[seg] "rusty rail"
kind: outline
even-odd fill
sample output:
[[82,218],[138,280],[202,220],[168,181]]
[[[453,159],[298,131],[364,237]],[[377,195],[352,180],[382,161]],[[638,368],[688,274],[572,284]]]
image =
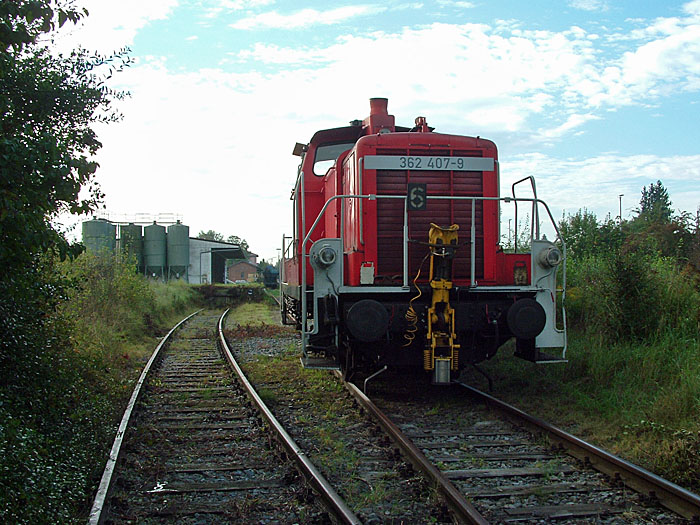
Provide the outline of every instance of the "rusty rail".
[[[373,416],[376,421],[402,451],[413,466],[433,482],[435,487],[444,498],[449,508],[453,512],[459,523],[466,523],[484,525],[488,524],[487,520],[468,502],[464,496],[442,473],[384,413],[358,388],[354,384],[343,381],[346,388],[364,409]],[[334,371],[335,375],[342,381],[342,376],[340,372]]]
[[657,500],[660,504],[678,514],[696,523],[700,523],[700,496],[689,491],[644,469],[578,438],[564,431],[468,385],[458,381],[454,382],[466,389],[471,395],[537,432],[546,434],[553,443],[560,445],[570,454],[636,491]]
[[254,403],[269,426],[276,434],[280,443],[309,483],[322,498],[327,508],[340,523],[353,524],[361,524],[360,519],[349,509],[344,501],[336,492],[330,484],[316,468],[305,453],[293,440],[262,400],[246,377],[232,354],[223,332],[223,322],[229,311],[228,308],[222,315],[218,323],[219,342],[225,358],[237,375],[252,402]]
[[119,459],[122,443],[134,408],[141,394],[142,387],[150,371],[162,348],[176,330],[189,319],[202,311],[200,309],[178,322],[162,339],[155,349],[143,370],[136,384],[126,408],[118,429],[91,509],[88,520],[89,525],[96,525],[102,522],[102,513],[110,491],[113,474]]

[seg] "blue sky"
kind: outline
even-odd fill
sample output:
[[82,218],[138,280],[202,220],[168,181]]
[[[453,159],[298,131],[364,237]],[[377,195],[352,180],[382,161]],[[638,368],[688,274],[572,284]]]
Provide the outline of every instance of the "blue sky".
[[367,115],[369,97],[385,96],[398,124],[407,125],[422,114],[437,131],[486,137],[495,141],[500,152],[502,193],[521,177],[535,174],[540,198],[548,202],[556,218],[584,207],[602,217],[618,214],[618,194],[623,194],[623,216],[629,218],[638,204],[642,187],[660,179],[669,190],[674,209],[695,212],[700,203],[700,0],[671,2],[606,0],[532,1],[389,1],[384,3],[253,0],[128,0],[119,2],[81,1],[91,14],[80,27],[67,30],[58,44],[65,49],[77,44],[104,52],[130,45],[136,64],[113,78],[112,87],[128,89],[133,95],[121,105],[124,121],[97,130],[104,145],[99,155],[98,180],[106,194],[107,209],[113,213],[166,212],[180,213],[193,234],[209,229],[244,237],[261,257],[274,257],[283,233],[289,233],[291,210],[288,198],[299,160],[290,154],[295,141],[306,142],[317,129],[339,126]]

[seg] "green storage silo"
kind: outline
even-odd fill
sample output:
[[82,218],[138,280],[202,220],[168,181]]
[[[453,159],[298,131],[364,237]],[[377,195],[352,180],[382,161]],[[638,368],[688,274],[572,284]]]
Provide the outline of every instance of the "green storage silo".
[[155,221],[150,225],[143,228],[143,245],[144,267],[145,274],[152,277],[160,277],[161,279],[165,277],[166,261],[166,230],[164,226],[158,225]]
[[98,253],[103,251],[114,252],[116,243],[116,226],[108,221],[103,219],[92,219],[82,223],[82,240],[87,250],[94,253]]
[[135,257],[139,271],[143,271],[143,242],[142,227],[133,223],[129,223],[128,225],[120,225],[119,229],[120,245],[121,251],[131,257]]
[[168,273],[168,279],[187,277],[187,272],[189,264],[189,227],[180,223],[179,219],[176,224],[170,225],[167,229],[167,251]]

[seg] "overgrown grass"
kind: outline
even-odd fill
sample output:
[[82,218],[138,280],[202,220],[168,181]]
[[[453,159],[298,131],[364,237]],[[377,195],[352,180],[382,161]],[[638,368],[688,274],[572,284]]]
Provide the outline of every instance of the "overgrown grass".
[[671,331],[697,340],[700,323],[700,291],[697,272],[690,267],[680,268],[672,259],[638,252],[629,252],[607,257],[588,257],[570,261],[567,269],[569,284],[567,299],[567,311],[570,325],[598,334],[604,339],[610,341],[620,340],[651,341]]
[[[132,263],[112,256],[83,255],[74,261],[57,264],[48,261],[41,276],[51,288],[53,302],[18,310],[10,325],[12,331],[3,336],[3,381],[0,390],[0,519],[6,523],[59,523],[84,522],[91,502],[92,491],[99,479],[119,419],[146,355],[152,351],[156,337],[165,327],[159,325],[176,311],[185,309],[193,296],[184,284],[154,284],[135,274]],[[4,318],[9,319],[10,303],[5,296],[0,304]]]
[[[670,259],[630,253],[606,259],[591,257],[575,261],[569,266],[570,288],[567,303],[569,322],[568,365],[535,365],[512,357],[512,347],[502,348],[495,360],[482,366],[496,379],[496,394],[546,419],[553,420],[579,434],[696,492],[700,491],[700,339],[698,328],[700,297],[696,276],[688,269],[679,269]],[[484,379],[468,371],[464,375],[470,382],[481,383]]]
[[226,321],[228,326],[231,323],[241,326],[251,326],[263,324],[268,325],[281,325],[279,310],[271,307],[269,301],[263,302],[246,302],[239,305],[229,314]]

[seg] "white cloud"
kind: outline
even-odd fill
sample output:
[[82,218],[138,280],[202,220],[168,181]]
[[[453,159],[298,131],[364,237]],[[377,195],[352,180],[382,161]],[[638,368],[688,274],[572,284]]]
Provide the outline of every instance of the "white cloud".
[[700,18],[700,0],[693,0],[683,5],[683,11],[696,18],[696,19]]
[[[598,92],[594,85],[585,88],[597,74],[592,65],[595,55],[592,45],[582,30],[575,28],[565,33],[514,30],[514,34],[498,34],[484,24],[436,24],[421,28],[406,28],[397,33],[378,32],[359,36],[343,36],[330,46],[322,48],[291,48],[257,43],[252,48],[238,54],[237,59],[283,66],[288,76],[299,77],[296,82],[317,93],[326,92],[355,98],[352,94],[360,87],[390,94],[399,86],[408,99],[432,108],[434,117],[443,119],[443,125],[459,124],[466,129],[475,124],[483,135],[490,130],[519,131],[532,114],[554,113],[563,110],[562,101],[581,106],[581,98]],[[336,79],[345,77],[348,71],[363,71],[359,84],[338,83]],[[391,56],[389,62],[380,58]],[[567,118],[568,111],[560,116]]]
[[203,15],[207,18],[215,18],[225,11],[237,11],[247,9],[252,9],[266,6],[274,4],[276,0],[219,0],[216,2],[210,2],[203,6],[205,10]]
[[572,8],[588,11],[608,11],[608,6],[606,0],[570,0],[569,4]]
[[266,6],[274,4],[276,0],[220,0],[220,6],[226,9],[232,9],[236,10],[247,9]]
[[236,54],[237,58],[241,59],[245,61],[250,60],[268,64],[286,65],[288,67],[294,65],[298,65],[306,67],[311,67],[320,62],[328,62],[333,59],[323,50],[313,50],[290,48],[282,48],[277,45],[258,43],[254,44],[253,49],[243,50]]
[[571,114],[563,124],[554,128],[542,130],[539,134],[542,139],[550,139],[559,138],[565,135],[589,121],[594,120],[598,120],[601,118],[592,114]]
[[457,7],[467,9],[475,8],[476,4],[472,2],[455,0],[438,0],[438,4],[441,5]]
[[537,180],[538,196],[549,205],[555,220],[559,220],[564,212],[573,214],[580,209],[586,208],[602,219],[609,213],[613,218],[618,215],[619,204],[618,195],[623,194],[623,218],[631,218],[633,209],[638,207],[643,187],[660,180],[668,190],[675,210],[695,212],[700,202],[700,191],[695,181],[700,180],[700,155],[679,156],[641,155],[622,156],[613,154],[606,154],[586,159],[560,159],[539,153],[514,156],[508,159],[501,159],[501,189],[509,193],[512,182],[533,174]]
[[630,96],[642,96],[647,93],[656,94],[663,92],[668,89],[686,89],[700,80],[700,23],[684,27],[665,37],[646,43],[635,50],[625,53],[620,62],[623,73],[621,81],[626,88]]
[[117,2],[101,0],[85,0],[80,2],[80,6],[86,8],[89,12],[89,16],[84,18],[76,27],[68,23],[60,33],[56,43],[61,50],[68,51],[79,46],[87,49],[104,53],[108,53],[132,44],[138,31],[154,20],[166,19],[179,4],[179,0],[149,0],[145,3],[141,0],[121,0]]
[[281,14],[276,11],[272,11],[244,18],[230,25],[231,28],[247,30],[263,28],[292,29],[305,28],[315,25],[330,25],[339,23],[355,17],[371,15],[383,12],[386,8],[364,5],[340,7],[324,11],[319,11],[315,9],[303,9],[292,14]]
[[[672,90],[700,89],[699,33],[700,0],[685,5],[686,18],[653,20],[644,27],[642,42],[627,45],[628,53],[610,57],[583,27],[573,27],[565,31],[530,31],[504,20],[493,27],[482,24],[434,24],[405,28],[399,31],[340,35],[331,45],[294,47],[253,41],[247,50],[230,55],[237,63],[233,73],[215,69],[173,72],[162,58],[143,58],[140,63],[114,78],[134,95],[120,106],[126,117],[123,123],[100,128],[99,178],[107,195],[108,208],[116,212],[177,211],[194,232],[210,229],[247,238],[253,250],[268,258],[275,255],[282,232],[288,232],[291,211],[288,199],[298,160],[290,154],[294,141],[306,142],[317,129],[336,126],[367,115],[367,98],[386,95],[399,124],[409,123],[420,113],[439,131],[486,136],[509,134],[517,140],[527,137],[530,145],[555,142],[585,129],[585,124],[620,106],[647,103]],[[600,155],[587,160],[563,160],[540,154],[501,158],[503,188],[524,175],[537,175],[539,195],[552,205],[557,219],[564,208],[572,212],[586,206],[600,216],[617,209],[617,194],[624,193],[636,207],[640,188],[660,178],[669,189],[675,207],[693,211],[700,199],[693,182],[700,179],[700,156],[677,157]],[[250,16],[238,22],[251,27],[296,27],[310,14],[316,23],[329,24],[370,13],[370,6],[270,16]],[[177,3],[163,0],[131,19],[107,21],[100,14],[98,28],[109,42],[120,35],[127,40],[150,21],[167,16]]]

